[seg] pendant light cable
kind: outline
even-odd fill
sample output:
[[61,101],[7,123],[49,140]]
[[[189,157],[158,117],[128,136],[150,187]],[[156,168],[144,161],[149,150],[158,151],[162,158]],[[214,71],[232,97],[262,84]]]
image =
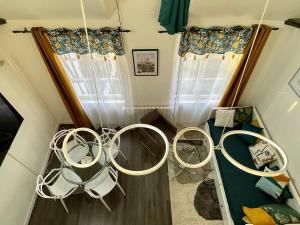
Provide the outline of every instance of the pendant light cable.
[[117,13],[119,24],[120,29],[122,27],[121,16],[119,4],[119,2],[120,1],[116,0],[117,12]]
[[83,17],[84,27],[86,35],[87,44],[88,50],[90,57],[90,61],[92,66],[92,70],[95,87],[96,99],[97,97],[98,112],[100,123],[101,129],[101,133],[103,133],[103,125],[101,113],[101,109],[99,95],[97,87],[95,71],[94,66],[91,50],[90,45],[88,31],[87,27],[86,18],[83,2],[83,0],[80,0],[82,16]]
[[179,95],[178,93],[180,82],[181,73],[182,57],[180,56],[178,69],[177,78],[176,88],[175,95],[173,110],[173,120],[175,124],[175,118],[177,103],[177,99]]
[[[242,74],[239,81],[234,97],[230,107],[230,109],[233,109],[234,104],[236,100],[238,93],[240,89],[241,85],[246,69],[247,66],[254,47],[255,42],[257,38],[258,34],[259,31],[263,20],[266,12],[267,7],[268,9],[269,1],[271,0],[267,0],[264,7],[262,14],[260,18],[259,24],[258,24],[256,32],[247,57],[245,64],[243,68]],[[228,114],[221,136],[221,137],[224,135],[226,127],[228,123],[229,119],[229,114]],[[220,140],[217,147],[220,147],[221,139]]]

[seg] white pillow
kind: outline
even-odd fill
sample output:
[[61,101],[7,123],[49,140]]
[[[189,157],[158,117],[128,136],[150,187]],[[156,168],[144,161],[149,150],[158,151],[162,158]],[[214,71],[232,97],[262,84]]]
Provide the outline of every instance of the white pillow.
[[[216,113],[215,122],[214,126],[220,127],[224,127],[226,124],[226,127],[231,127],[231,129],[234,125],[234,118],[235,110],[217,110]],[[227,119],[227,117],[228,118],[228,122]],[[227,124],[226,123],[227,120]]]
[[249,146],[249,149],[255,165],[257,169],[270,162],[274,161],[278,159],[278,155],[276,150],[275,150],[273,146],[272,146],[267,142],[263,140],[260,141],[260,142],[252,146]]

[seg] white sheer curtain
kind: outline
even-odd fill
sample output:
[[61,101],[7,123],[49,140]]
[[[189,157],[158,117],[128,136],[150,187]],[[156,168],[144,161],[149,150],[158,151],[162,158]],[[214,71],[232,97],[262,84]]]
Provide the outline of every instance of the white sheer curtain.
[[173,77],[170,102],[175,109],[175,123],[185,126],[196,126],[206,121],[212,108],[217,106],[241,58],[242,54],[227,53],[223,54],[214,54],[196,55],[188,52],[185,57],[181,58],[176,51],[176,59],[175,68],[173,73]]
[[69,53],[71,54],[59,55],[60,59],[76,94],[86,113],[95,128],[99,128],[101,126],[99,113],[101,113],[101,117],[103,122],[103,126],[113,128],[130,124],[132,121],[132,110],[133,104],[132,100],[131,85],[128,69],[125,56],[116,56],[113,54],[103,55],[97,54],[93,54],[92,60],[90,60],[90,55],[88,54],[77,56],[77,54]]

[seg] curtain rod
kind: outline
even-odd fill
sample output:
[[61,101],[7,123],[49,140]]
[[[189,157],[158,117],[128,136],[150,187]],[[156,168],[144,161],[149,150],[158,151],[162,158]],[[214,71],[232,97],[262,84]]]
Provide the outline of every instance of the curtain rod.
[[[157,32],[159,33],[166,33],[168,32],[164,30],[160,30],[160,31]],[[277,27],[273,27],[272,30],[279,30],[279,28]],[[196,31],[197,33],[197,30],[194,30],[192,27],[190,30],[191,32],[195,32]],[[212,29],[215,31],[219,31],[223,30],[221,29],[215,28],[217,29]],[[238,28],[235,30],[240,30]],[[180,31],[179,33],[181,33]]]
[[[27,30],[26,26],[25,28],[24,26],[24,30],[14,30],[11,32],[16,33],[31,33],[31,30]],[[121,29],[120,26],[117,30],[119,31],[117,32],[121,32],[128,33],[132,31],[128,29]],[[105,32],[109,32],[112,30],[108,30],[104,29],[101,31]]]

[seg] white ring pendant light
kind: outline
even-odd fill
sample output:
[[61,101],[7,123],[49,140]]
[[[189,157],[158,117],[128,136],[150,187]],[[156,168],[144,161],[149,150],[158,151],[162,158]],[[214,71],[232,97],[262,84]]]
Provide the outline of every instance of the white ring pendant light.
[[[183,129],[178,133],[176,135],[173,142],[173,149],[174,155],[176,159],[179,163],[185,167],[190,168],[200,168],[207,164],[211,159],[213,155],[214,148],[214,144],[209,134],[208,134],[203,130],[197,127],[188,127]],[[205,136],[208,140],[209,144],[208,155],[206,159],[201,162],[197,164],[190,164],[183,161],[179,156],[177,152],[177,143],[181,135],[189,131],[197,131],[204,134]],[[173,119],[175,122],[176,105],[177,101],[178,91],[181,69],[182,60],[180,57],[178,72],[177,79],[177,83],[174,106],[173,111]]]
[[[244,172],[259,176],[271,177],[276,176],[283,174],[286,169],[287,169],[288,161],[287,157],[284,151],[274,142],[268,138],[262,135],[252,132],[244,130],[238,130],[230,131],[225,133],[225,128],[228,122],[229,116],[228,116],[224,127],[222,133],[219,145],[221,147],[221,151],[225,158],[232,164]],[[261,139],[267,142],[274,147],[279,152],[281,157],[283,160],[283,165],[280,170],[272,172],[265,172],[257,170],[252,169],[241,164],[231,157],[227,152],[224,146],[224,140],[229,136],[234,135],[238,135],[236,134],[241,134],[253,136]],[[238,91],[240,90],[241,82],[244,76],[245,72],[247,66],[254,47],[255,42],[265,14],[270,0],[266,0],[266,1],[256,32],[252,43],[243,69],[242,74],[237,87],[230,109],[233,109],[234,104],[237,97]]]
[[[63,144],[63,153],[66,160],[69,164],[75,167],[80,168],[86,168],[91,166],[98,162],[98,161],[100,158],[102,151],[102,145],[100,137],[96,132],[88,128],[77,128],[68,133],[64,139]],[[68,142],[71,137],[77,135],[75,134],[79,132],[82,131],[90,133],[95,136],[97,141],[98,141],[98,153],[95,157],[94,160],[89,163],[83,164],[78,163],[72,160],[69,154],[68,147]]]
[[[125,174],[136,176],[146,175],[154,172],[160,168],[165,162],[168,156],[169,149],[169,145],[168,140],[164,133],[159,129],[151,125],[145,124],[134,124],[127,126],[122,129],[115,134],[112,139],[109,146],[109,156],[111,160],[111,163],[120,171]],[[118,164],[115,160],[113,156],[113,147],[114,143],[120,136],[122,134],[127,131],[136,128],[143,128],[150,129],[156,132],[163,138],[165,145],[165,152],[161,160],[154,166],[148,169],[144,170],[137,171],[131,170],[126,169]]]
[[[212,138],[203,130],[197,127],[189,127],[182,129],[175,137],[173,143],[173,149],[174,155],[177,161],[182,165],[188,168],[198,168],[202,167],[208,163],[211,159],[213,155],[214,144]],[[190,164],[183,161],[179,156],[177,152],[177,143],[181,135],[189,131],[196,131],[204,134],[207,139],[208,139],[209,147],[208,152],[209,150],[208,156],[201,162],[197,164]]]
[[[234,130],[232,131],[226,132],[221,138],[220,144],[221,150],[222,153],[227,160],[235,166],[240,169],[246,172],[257,176],[272,177],[277,176],[283,174],[287,167],[288,163],[288,159],[283,149],[274,142],[271,140],[262,135],[252,132],[244,130]],[[239,134],[248,135],[256,137],[261,139],[267,142],[275,148],[278,152],[283,160],[283,165],[281,169],[277,171],[267,172],[252,169],[241,164],[231,157],[226,150],[224,146],[224,142],[227,137],[234,135],[238,135]]]

